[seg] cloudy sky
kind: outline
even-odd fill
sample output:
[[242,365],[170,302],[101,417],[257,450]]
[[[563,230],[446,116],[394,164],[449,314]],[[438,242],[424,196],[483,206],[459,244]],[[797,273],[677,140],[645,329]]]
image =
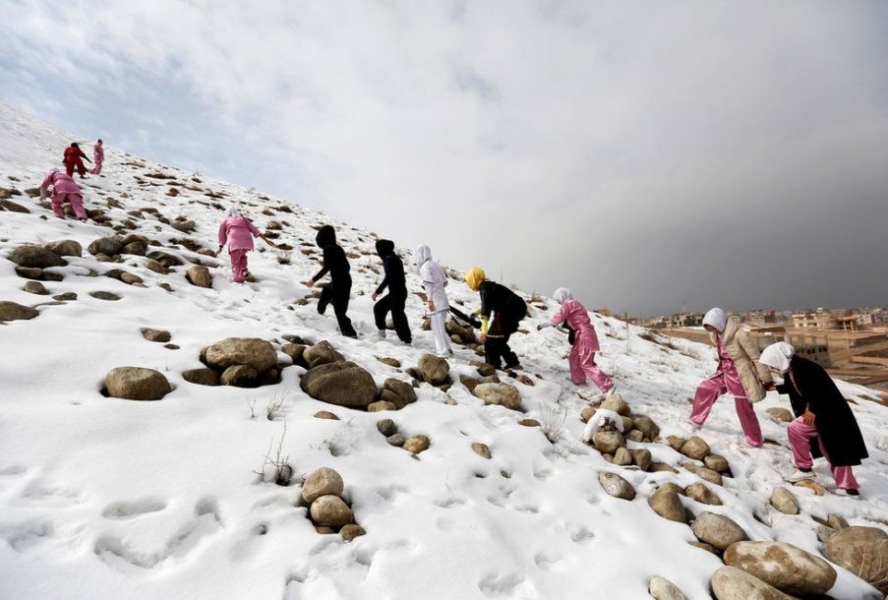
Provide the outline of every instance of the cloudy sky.
[[88,140],[96,137],[134,154],[257,188],[393,239],[402,248],[426,242],[440,261],[461,270],[480,265],[494,279],[549,294],[558,286],[571,286],[586,305],[643,314],[723,308],[888,305],[888,1],[643,1],[469,0],[416,2],[412,0],[153,0],[149,2],[0,0],[0,96]]

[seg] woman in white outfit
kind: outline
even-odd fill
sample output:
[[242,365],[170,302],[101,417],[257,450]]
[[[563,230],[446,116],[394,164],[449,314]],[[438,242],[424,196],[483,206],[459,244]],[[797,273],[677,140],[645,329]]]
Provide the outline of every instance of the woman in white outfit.
[[425,245],[420,245],[414,250],[413,261],[420,275],[428,300],[428,308],[437,356],[442,357],[447,357],[452,355],[451,343],[445,327],[449,306],[448,298],[445,288],[448,283],[448,279],[444,271],[439,264],[432,259],[430,248]]

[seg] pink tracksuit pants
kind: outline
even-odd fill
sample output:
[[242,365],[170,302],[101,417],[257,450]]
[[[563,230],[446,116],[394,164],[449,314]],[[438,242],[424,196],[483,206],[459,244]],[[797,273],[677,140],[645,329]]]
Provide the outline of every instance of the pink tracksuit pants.
[[64,193],[54,193],[51,202],[54,215],[60,218],[65,218],[65,213],[63,207],[64,202],[69,203],[78,219],[85,220],[88,218],[87,214],[82,204],[82,200],[80,194]]
[[247,270],[247,249],[235,249],[229,250],[232,278],[235,283],[244,283]]
[[[823,456],[829,461],[828,455],[819,437],[818,432],[815,426],[805,424],[802,417],[798,417],[788,425],[788,438],[792,449],[794,462],[799,469],[812,469],[813,463],[810,448],[810,441],[817,438]],[[850,466],[834,466],[830,461],[830,468],[838,488],[856,490],[860,487]]]
[[596,352],[588,341],[584,331],[580,330],[569,355],[569,365],[572,382],[577,385],[584,385],[588,376],[603,392],[608,392],[614,385],[609,376],[602,371],[595,361]]
[[690,420],[696,424],[702,426],[708,417],[715,402],[722,395],[728,393],[734,396],[736,411],[748,445],[755,447],[763,446],[763,438],[755,412],[746,395],[733,362],[729,359],[722,358],[721,367],[715,375],[700,383],[697,387]]

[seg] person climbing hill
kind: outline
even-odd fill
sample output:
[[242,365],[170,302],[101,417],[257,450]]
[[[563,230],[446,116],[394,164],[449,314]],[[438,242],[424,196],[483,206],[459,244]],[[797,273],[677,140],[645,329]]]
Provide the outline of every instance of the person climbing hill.
[[65,215],[63,207],[64,202],[69,203],[78,219],[83,222],[87,221],[88,216],[82,204],[82,190],[70,176],[60,172],[59,168],[52,168],[45,176],[40,186],[40,196],[44,199],[52,187],[52,210],[55,216],[64,219]]
[[305,286],[312,287],[329,272],[331,281],[323,287],[317,308],[320,314],[324,314],[328,305],[332,304],[341,334],[347,337],[357,338],[357,334],[347,314],[352,283],[350,272],[350,266],[344,250],[336,242],[335,229],[329,225],[323,225],[316,235],[316,245],[323,250],[322,265],[321,270],[309,280],[302,282]]
[[[479,342],[484,345],[486,362],[498,369],[504,360],[506,369],[520,368],[519,358],[511,349],[508,342],[512,334],[517,331],[520,320],[526,316],[527,307],[525,301],[507,287],[487,279],[484,271],[476,266],[466,273],[464,278],[471,290],[480,292],[481,307],[478,312],[481,316],[482,324]],[[492,313],[493,321],[488,322]]]
[[82,161],[83,158],[89,161],[88,157],[83,152],[80,148],[78,142],[72,142],[69,147],[64,150],[63,162],[65,166],[67,175],[71,177],[76,169],[81,178],[85,178],[86,169]]
[[103,141],[99,138],[93,148],[94,156],[94,167],[91,171],[92,174],[100,175],[102,169],[104,158],[104,152]]
[[448,281],[447,275],[438,263],[433,260],[430,248],[426,245],[420,245],[413,251],[413,259],[414,265],[417,269],[427,296],[427,305],[431,327],[438,357],[446,358],[453,354],[449,336],[446,331],[446,321],[450,307],[446,288]]
[[258,230],[250,220],[241,215],[237,207],[233,206],[228,209],[226,216],[220,224],[218,232],[219,245],[216,253],[217,257],[227,242],[230,258],[232,278],[235,283],[243,284],[248,274],[247,253],[254,248],[253,237],[258,237],[274,248],[278,247]]
[[[374,306],[374,315],[380,338],[385,338],[386,330],[386,315],[391,312],[393,324],[399,339],[406,344],[411,344],[412,337],[405,311],[407,292],[403,263],[394,250],[394,242],[380,238],[376,243],[377,253],[383,261],[384,273],[384,279],[370,297],[376,302]],[[377,301],[378,296],[383,293],[387,287],[390,293]]]

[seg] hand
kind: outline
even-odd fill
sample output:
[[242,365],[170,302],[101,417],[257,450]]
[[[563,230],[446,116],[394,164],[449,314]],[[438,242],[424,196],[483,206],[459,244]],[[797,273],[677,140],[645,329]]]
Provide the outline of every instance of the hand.
[[486,343],[487,338],[487,334],[486,334],[483,333],[478,336],[479,343],[484,344]]
[[315,281],[311,279],[300,282],[305,286],[310,288],[314,286],[315,282]]
[[431,300],[429,300],[427,304],[429,311],[434,312],[435,310],[435,305],[433,301]]
[[371,299],[374,301],[376,301],[377,297],[378,296],[376,292],[375,292],[371,294]]
[[802,416],[803,422],[807,425],[814,425],[816,415],[810,412],[811,411],[806,411]]

